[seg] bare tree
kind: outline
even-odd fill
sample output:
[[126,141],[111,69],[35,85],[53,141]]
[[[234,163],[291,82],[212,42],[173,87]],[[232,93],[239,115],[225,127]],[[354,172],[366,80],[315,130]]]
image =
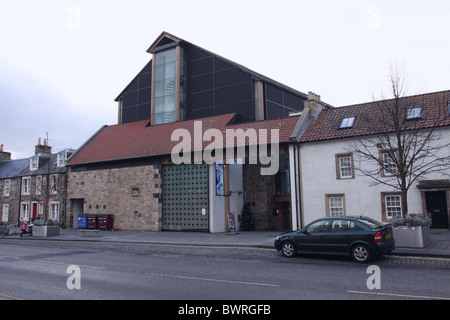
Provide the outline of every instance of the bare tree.
[[373,185],[383,184],[400,191],[402,200],[402,215],[405,216],[408,212],[408,192],[411,186],[420,179],[426,179],[427,175],[436,172],[442,172],[450,167],[450,156],[448,151],[444,156],[441,151],[450,146],[449,140],[444,140],[445,130],[440,129],[440,124],[445,116],[444,111],[433,105],[427,105],[423,99],[425,95],[407,96],[407,85],[402,68],[395,66],[390,69],[389,82],[392,98],[375,101],[370,105],[370,109],[362,113],[360,121],[365,121],[367,136],[360,136],[356,142],[349,149],[359,161],[360,165],[354,169],[373,180]]

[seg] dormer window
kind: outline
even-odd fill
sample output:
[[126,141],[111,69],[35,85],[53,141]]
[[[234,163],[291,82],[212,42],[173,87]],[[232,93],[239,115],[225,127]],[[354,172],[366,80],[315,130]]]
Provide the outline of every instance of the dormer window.
[[340,124],[339,129],[343,129],[352,128],[355,122],[356,117],[354,116],[350,117],[343,118]]
[[419,119],[422,118],[422,107],[420,106],[418,107],[408,108],[406,111],[406,119],[409,120]]
[[73,153],[74,152],[65,151],[57,154],[57,166],[60,167],[64,167],[66,164],[68,159]]
[[37,170],[39,167],[39,157],[33,157],[31,158],[30,159],[30,170],[33,171]]

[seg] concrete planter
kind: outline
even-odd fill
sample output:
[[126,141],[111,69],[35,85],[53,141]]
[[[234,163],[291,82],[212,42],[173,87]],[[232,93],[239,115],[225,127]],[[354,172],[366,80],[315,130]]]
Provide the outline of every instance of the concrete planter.
[[431,242],[430,228],[428,227],[416,226],[412,227],[404,226],[393,227],[393,236],[395,240],[395,246],[399,247],[422,248],[428,246]]
[[33,230],[32,235],[35,236],[47,237],[50,236],[55,236],[60,234],[60,226],[58,225],[44,225],[42,226],[33,226]]

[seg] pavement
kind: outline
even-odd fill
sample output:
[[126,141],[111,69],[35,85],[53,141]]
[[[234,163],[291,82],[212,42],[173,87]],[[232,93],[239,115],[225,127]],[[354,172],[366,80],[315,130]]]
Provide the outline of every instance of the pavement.
[[[172,245],[213,246],[271,248],[275,250],[273,245],[275,237],[283,232],[275,231],[241,231],[234,233],[181,232],[150,232],[128,231],[112,231],[86,232],[86,234],[77,229],[61,229],[59,235],[48,237],[33,237],[27,234],[21,238],[17,235],[2,237],[0,239],[20,239],[71,241],[90,241],[116,243],[130,243],[149,244]],[[450,258],[450,230],[431,230],[431,244],[424,248],[407,248],[397,247],[392,253],[392,255],[423,257]]]

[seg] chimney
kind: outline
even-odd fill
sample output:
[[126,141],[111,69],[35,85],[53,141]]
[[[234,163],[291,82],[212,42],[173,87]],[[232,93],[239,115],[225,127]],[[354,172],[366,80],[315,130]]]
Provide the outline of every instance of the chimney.
[[38,143],[35,147],[35,154],[51,154],[52,149],[53,148],[47,145],[47,141],[45,138],[43,144],[41,144],[41,138],[38,138]]
[[3,148],[4,150],[4,146],[2,143],[0,146],[0,162],[11,160],[11,153],[9,152],[4,151]]
[[309,93],[308,91],[308,98],[304,103],[305,110],[307,108],[309,108],[311,117],[312,116],[314,116],[318,113],[316,112],[319,111],[325,107],[327,106],[322,102],[321,103],[321,99],[320,95],[318,95],[310,91]]

